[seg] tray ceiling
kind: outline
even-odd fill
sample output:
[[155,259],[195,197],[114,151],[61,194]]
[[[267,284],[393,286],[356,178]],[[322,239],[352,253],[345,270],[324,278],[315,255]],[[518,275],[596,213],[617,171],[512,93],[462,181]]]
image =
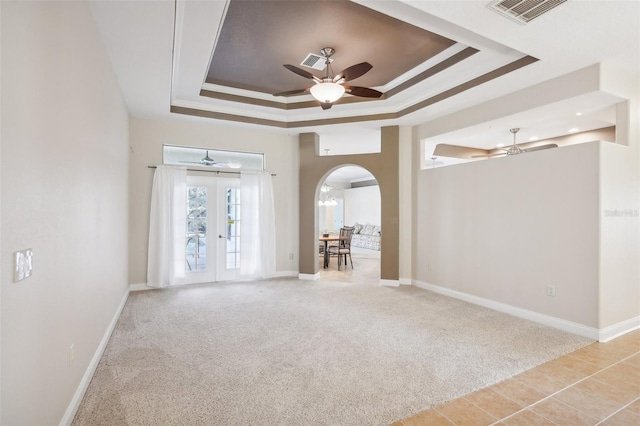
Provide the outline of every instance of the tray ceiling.
[[308,86],[311,82],[284,69],[283,64],[292,64],[322,77],[324,73],[300,65],[310,52],[319,56],[323,47],[333,47],[336,51],[332,67],[335,74],[349,66],[366,61],[373,65],[373,69],[357,80],[356,85],[371,87],[382,87],[455,44],[452,40],[349,1],[253,1],[231,0],[221,29],[205,82],[271,94]]
[[[236,0],[224,1],[173,0],[148,2],[89,2],[132,116],[191,120],[190,115],[223,121],[227,124],[285,131],[291,134],[308,131],[320,133],[349,129],[355,132],[392,125],[420,126],[421,137],[439,138],[441,143],[475,146],[489,149],[513,127],[521,127],[524,141],[528,131],[540,137],[555,137],[570,127],[589,128],[616,125],[609,116],[600,114],[621,100],[599,91],[567,99],[552,95],[552,105],[542,104],[500,105],[499,100],[528,88],[597,64],[605,64],[607,69],[638,76],[640,63],[638,43],[640,38],[638,1],[567,1],[529,23],[521,25],[489,8],[490,1],[440,1],[356,0],[349,2],[307,1],[239,1],[240,7],[252,7],[252,3],[274,6],[257,18],[253,16],[226,36],[227,25],[231,25]],[[307,81],[282,67],[284,63],[298,64],[306,55],[326,46],[336,47],[334,73],[365,59],[375,66],[369,73],[354,81],[355,85],[374,87],[386,95],[374,100],[344,96],[332,109],[323,111],[310,95],[276,98],[270,89],[289,90],[305,87]],[[392,48],[380,46],[373,36],[391,37],[392,32],[372,31],[368,28],[379,20],[397,23],[392,31],[403,32],[407,27],[413,35],[434,34],[453,43],[447,47],[420,53],[420,63],[402,63],[415,42],[394,42]],[[334,11],[351,5],[362,10],[368,25],[354,23],[340,39],[329,38],[345,25],[330,26],[343,15]],[[239,48],[227,49],[228,69],[236,69],[238,76],[209,78],[218,63],[226,37]],[[468,119],[466,124],[449,122],[446,118],[490,102],[492,112]],[[320,13],[287,12],[288,7],[310,7],[329,9]],[[262,28],[268,35],[252,36],[253,31]],[[283,88],[272,79],[289,79]],[[267,16],[281,6],[281,16]],[[598,119],[593,125],[585,126],[586,119]],[[386,60],[400,51],[395,60]],[[259,77],[243,75],[249,71]],[[576,119],[576,110],[584,113]],[[319,76],[321,71],[309,70]]]
[[[221,7],[219,2],[177,2],[176,19],[172,112],[284,128],[295,128],[367,121],[392,120],[408,115],[536,62],[536,58],[470,33],[424,13],[418,13],[410,20],[395,11],[382,11],[350,1],[268,1],[230,0]],[[332,66],[335,73],[354,64],[366,61],[373,65],[373,69],[354,81],[354,85],[374,88],[384,93],[380,99],[362,98],[346,95],[336,102],[331,110],[323,111],[316,100],[309,95],[274,97],[273,93],[309,87],[312,82],[285,69],[282,64],[291,64],[303,68],[300,64],[310,52],[317,54],[323,46],[337,49]],[[375,6],[396,6],[396,2],[377,2]],[[317,76],[322,76],[323,72],[306,68]],[[211,28],[211,22],[221,22],[217,28]]]

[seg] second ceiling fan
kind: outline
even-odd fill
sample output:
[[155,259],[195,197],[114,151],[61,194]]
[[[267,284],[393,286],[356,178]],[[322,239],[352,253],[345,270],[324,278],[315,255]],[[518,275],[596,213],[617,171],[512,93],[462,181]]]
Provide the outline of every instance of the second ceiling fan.
[[509,130],[513,135],[513,141],[512,145],[507,148],[499,148],[502,152],[494,154],[473,155],[471,158],[491,157],[508,155],[508,156],[521,154],[524,153],[553,148],[557,148],[559,146],[556,144],[549,144],[527,148],[522,148],[516,145],[516,135],[521,128],[513,128]]
[[205,156],[198,161],[189,161],[183,160],[179,163],[197,164],[206,167],[222,167],[237,168],[241,167],[241,164],[236,162],[230,162],[222,163],[224,162],[219,162],[209,156],[209,150],[206,150]]
[[367,62],[363,62],[346,68],[335,76],[331,74],[331,57],[336,51],[330,47],[325,47],[320,51],[325,61],[326,70],[326,74],[324,78],[317,77],[309,72],[290,64],[283,65],[284,67],[298,75],[313,81],[316,84],[308,88],[277,93],[273,96],[291,96],[308,92],[321,103],[321,107],[325,110],[331,108],[334,102],[341,98],[346,93],[359,97],[376,98],[382,97],[383,93],[371,88],[356,86],[344,85],[348,81],[353,80],[363,75],[372,69],[372,65]]

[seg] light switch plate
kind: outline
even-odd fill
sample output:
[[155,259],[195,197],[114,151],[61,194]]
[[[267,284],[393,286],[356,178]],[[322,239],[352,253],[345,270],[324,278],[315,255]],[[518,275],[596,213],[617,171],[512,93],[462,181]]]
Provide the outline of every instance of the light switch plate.
[[20,281],[28,277],[32,274],[33,265],[32,261],[33,255],[32,249],[26,249],[14,253],[14,282]]

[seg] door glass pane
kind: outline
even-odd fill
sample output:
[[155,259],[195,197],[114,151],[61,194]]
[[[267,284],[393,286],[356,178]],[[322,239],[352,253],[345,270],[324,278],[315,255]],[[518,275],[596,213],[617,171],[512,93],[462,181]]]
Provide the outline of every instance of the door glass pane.
[[240,236],[239,232],[240,226],[240,192],[239,188],[226,188],[225,201],[226,199],[226,233],[227,237],[226,244],[226,269],[238,269],[240,258],[239,254],[240,250]]
[[186,241],[185,245],[186,249],[186,263],[185,267],[187,272],[198,272],[206,270],[206,250],[207,228],[206,224],[207,212],[207,187],[188,187],[187,200],[187,224]]

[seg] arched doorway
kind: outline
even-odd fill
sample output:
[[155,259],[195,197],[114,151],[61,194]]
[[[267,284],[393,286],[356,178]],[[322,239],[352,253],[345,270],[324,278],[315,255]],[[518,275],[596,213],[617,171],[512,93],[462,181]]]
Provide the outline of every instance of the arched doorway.
[[370,171],[379,184],[381,203],[381,227],[384,231],[380,241],[380,285],[399,286],[399,135],[399,126],[382,127],[380,134],[380,153],[374,153],[347,155],[323,156],[319,155],[319,136],[314,133],[304,133],[299,135],[299,257],[299,278],[304,279],[319,279],[318,250],[318,225],[317,202],[322,182],[333,170],[345,165],[359,165]]
[[327,234],[337,236],[343,226],[355,227],[351,240],[349,264],[340,268],[336,256],[324,256],[324,242],[319,242],[319,278],[323,280],[357,283],[378,283],[380,279],[381,201],[379,186],[373,174],[363,167],[355,165],[345,165],[333,169],[320,184],[319,198],[317,203],[318,235]]

